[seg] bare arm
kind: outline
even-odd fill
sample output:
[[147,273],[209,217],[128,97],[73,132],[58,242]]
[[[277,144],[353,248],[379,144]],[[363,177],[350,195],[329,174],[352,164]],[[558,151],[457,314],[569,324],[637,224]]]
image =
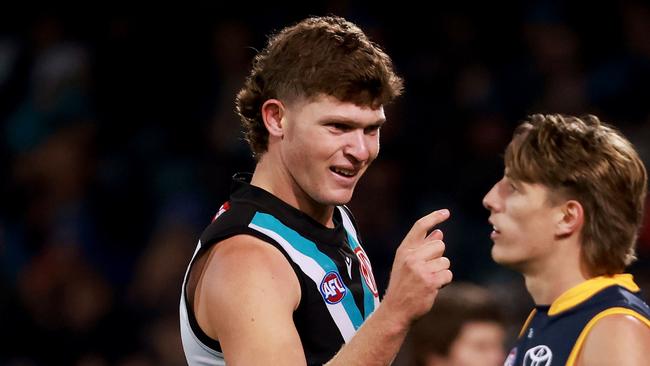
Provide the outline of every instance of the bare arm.
[[[290,265],[279,251],[261,240],[248,236],[241,235],[229,239],[216,246],[211,253],[196,292],[195,311],[199,324],[208,335],[219,340],[228,366],[256,364],[306,365],[302,345],[291,316],[300,302],[300,288],[297,278]],[[375,312],[359,329],[355,335],[327,365],[366,366],[389,365],[397,353],[412,322],[430,309],[440,287],[452,280],[448,259],[441,257],[443,252],[442,234],[438,229],[426,238],[426,233],[435,225],[447,219],[448,213],[433,213],[419,220],[407,235],[397,251],[386,296]]]
[[204,332],[220,342],[228,366],[265,364],[278,365],[305,365],[306,361],[300,339],[293,322],[293,313],[300,300],[300,286],[296,276],[286,259],[278,250],[259,239],[250,236],[240,235],[228,239],[213,248],[196,291],[195,310],[197,320]]
[[648,365],[648,350],[650,350],[650,327],[632,316],[623,314],[616,314],[607,316],[599,320],[588,335],[580,355],[576,364],[580,366],[618,365],[625,366],[637,366]]
[[429,311],[440,288],[451,281],[452,275],[449,269],[449,260],[442,256],[444,249],[441,231],[435,230],[427,238],[426,234],[431,228],[447,219],[449,215],[446,210],[432,213],[418,220],[397,250],[391,273],[391,280],[382,304],[377,309],[362,326],[355,335],[326,366],[351,365],[361,365],[368,366],[389,365],[395,357],[413,321]]

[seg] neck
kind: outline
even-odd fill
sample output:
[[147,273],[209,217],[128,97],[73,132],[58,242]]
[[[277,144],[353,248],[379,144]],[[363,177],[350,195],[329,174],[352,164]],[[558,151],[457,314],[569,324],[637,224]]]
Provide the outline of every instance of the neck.
[[334,206],[321,204],[315,201],[301,189],[292,176],[286,170],[280,169],[284,165],[274,163],[271,155],[267,151],[260,159],[256,167],[251,180],[251,184],[267,191],[286,203],[310,216],[316,221],[327,227],[334,228],[333,219]]
[[[555,251],[552,258],[548,258],[544,263],[537,263],[535,268],[528,268],[523,273],[527,289],[534,301],[538,305],[551,305],[558,297],[571,288],[585,281],[590,277],[585,270],[581,260],[580,251],[580,243],[575,240],[571,243],[571,237],[565,241],[553,243],[554,246],[559,249]],[[564,251],[558,248],[565,248]]]

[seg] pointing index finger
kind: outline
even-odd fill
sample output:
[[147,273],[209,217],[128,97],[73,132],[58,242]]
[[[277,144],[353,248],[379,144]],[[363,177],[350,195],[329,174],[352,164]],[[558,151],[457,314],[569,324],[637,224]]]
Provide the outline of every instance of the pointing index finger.
[[420,242],[420,241],[426,237],[428,232],[435,226],[443,222],[449,218],[450,214],[449,210],[445,209],[441,209],[433,212],[419,219],[413,226],[405,238],[404,243],[411,243],[410,246],[417,246]]

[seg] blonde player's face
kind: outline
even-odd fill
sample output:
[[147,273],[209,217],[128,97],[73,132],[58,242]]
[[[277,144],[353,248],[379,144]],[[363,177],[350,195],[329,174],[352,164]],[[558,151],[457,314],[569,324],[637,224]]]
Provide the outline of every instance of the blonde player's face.
[[550,257],[553,253],[554,225],[557,215],[562,213],[559,206],[554,206],[548,199],[549,189],[541,184],[531,184],[513,180],[506,175],[496,183],[483,199],[483,204],[490,212],[489,222],[494,227],[490,237],[493,241],[492,256],[497,263],[511,267],[523,273],[528,273],[544,266],[544,259]]
[[321,96],[307,101],[296,102],[288,106],[283,123],[284,134],[281,144],[282,163],[292,180],[294,192],[298,197],[303,197],[321,205],[340,205],[349,202],[359,179],[377,156],[379,151],[379,129],[385,118],[383,107],[374,108],[358,106],[352,103],[342,102],[330,96]]
[[447,357],[432,357],[428,362],[427,366],[499,366],[503,365],[505,355],[503,347],[505,334],[503,327],[497,323],[485,321],[471,321],[463,325],[458,336],[451,345]]

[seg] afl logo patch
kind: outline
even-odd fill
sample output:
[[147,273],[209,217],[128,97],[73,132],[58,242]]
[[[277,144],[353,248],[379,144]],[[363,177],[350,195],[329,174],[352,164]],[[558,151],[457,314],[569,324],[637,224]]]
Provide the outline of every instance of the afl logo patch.
[[357,256],[359,260],[361,273],[368,287],[371,291],[373,293],[374,297],[378,297],[378,292],[374,277],[371,266],[370,261],[366,254],[361,247],[357,247],[354,251]]
[[347,292],[347,290],[338,272],[332,271],[326,274],[323,278],[319,287],[324,300],[329,304],[334,304],[338,303],[343,299]]
[[552,351],[548,346],[544,345],[538,345],[526,351],[524,357],[523,366],[550,366],[552,359]]

